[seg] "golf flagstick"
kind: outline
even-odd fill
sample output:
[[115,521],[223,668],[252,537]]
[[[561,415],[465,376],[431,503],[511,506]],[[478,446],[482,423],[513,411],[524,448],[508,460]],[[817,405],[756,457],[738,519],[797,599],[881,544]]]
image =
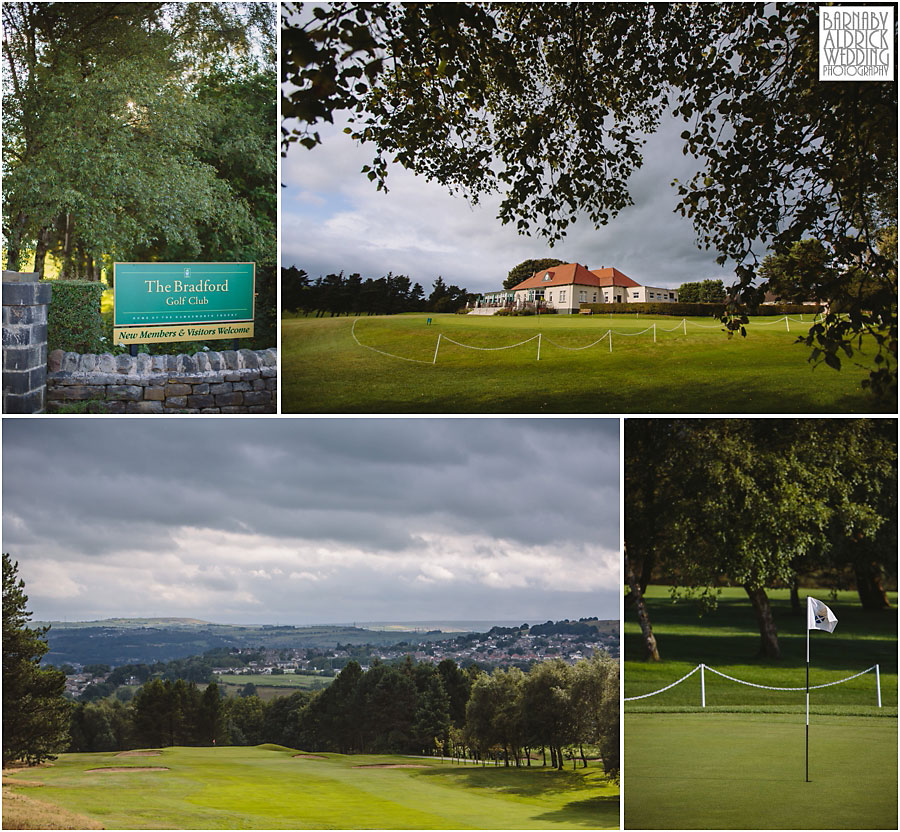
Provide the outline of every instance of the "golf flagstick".
[[[809,783],[808,758],[809,722],[809,665],[810,659],[809,655],[810,645],[810,629],[807,625],[807,640],[806,663],[806,724],[805,731],[806,735],[805,754],[806,782]],[[808,605],[810,600],[808,596]]]
[[809,727],[809,697],[810,629],[818,629],[833,632],[837,623],[837,618],[827,605],[807,595],[807,642],[806,665],[806,769],[806,782],[809,782],[808,753]]

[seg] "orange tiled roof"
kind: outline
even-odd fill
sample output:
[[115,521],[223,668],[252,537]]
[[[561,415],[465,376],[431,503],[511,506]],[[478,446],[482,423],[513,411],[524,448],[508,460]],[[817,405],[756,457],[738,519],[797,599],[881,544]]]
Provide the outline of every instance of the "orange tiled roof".
[[601,282],[597,285],[606,286],[637,287],[641,285],[618,270],[614,268],[604,268],[591,271]]
[[[573,284],[594,286],[607,285],[601,283],[597,275],[577,263],[570,263],[545,269],[541,269],[529,278],[513,287],[513,291],[525,289],[540,288]],[[549,274],[550,280],[544,279]]]

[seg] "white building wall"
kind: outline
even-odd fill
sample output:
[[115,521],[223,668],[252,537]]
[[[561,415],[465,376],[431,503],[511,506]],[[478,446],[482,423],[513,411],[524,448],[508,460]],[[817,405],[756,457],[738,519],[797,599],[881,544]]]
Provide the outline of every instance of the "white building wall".
[[627,288],[628,298],[628,302],[666,302],[673,303],[678,301],[678,292],[674,289],[645,286]]

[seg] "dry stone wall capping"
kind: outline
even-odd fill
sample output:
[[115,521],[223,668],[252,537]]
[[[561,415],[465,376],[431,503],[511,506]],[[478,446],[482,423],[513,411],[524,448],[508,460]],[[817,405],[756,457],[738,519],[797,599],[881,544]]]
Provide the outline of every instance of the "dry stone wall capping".
[[47,390],[47,408],[50,413],[64,410],[67,403],[83,401],[104,401],[106,412],[115,414],[170,413],[219,414],[256,414],[275,413],[277,402],[277,354],[275,349],[257,350],[201,351],[193,355],[139,355],[83,354],[54,350],[48,357]]

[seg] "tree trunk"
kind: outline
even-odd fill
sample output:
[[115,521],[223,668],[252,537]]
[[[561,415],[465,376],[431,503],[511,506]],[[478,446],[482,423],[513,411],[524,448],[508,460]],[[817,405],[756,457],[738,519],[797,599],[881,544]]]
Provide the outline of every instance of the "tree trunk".
[[44,273],[46,256],[49,249],[50,230],[45,228],[39,233],[36,246],[34,271],[39,274],[39,279],[43,279]]
[[870,561],[856,562],[853,567],[856,579],[857,590],[863,609],[871,611],[878,611],[890,608],[890,603],[887,597],[882,581],[881,569],[877,563]]
[[799,596],[798,577],[795,575],[791,581],[790,592],[791,611],[793,615],[802,615],[805,611],[801,604]]
[[579,750],[581,759],[583,764],[583,768],[587,768],[587,760],[586,760],[582,743],[579,743]]
[[541,749],[543,761],[542,764],[543,767],[546,767],[547,763],[546,754],[546,747],[542,745]]
[[748,585],[744,585],[745,590],[750,598],[756,616],[761,638],[759,655],[767,658],[780,659],[781,655],[777,635],[777,631],[772,616],[769,600],[764,588],[753,589]]
[[645,647],[645,659],[649,661],[659,661],[660,658],[655,638],[639,584],[636,579],[626,551],[624,558],[626,580],[630,586],[641,629]]

